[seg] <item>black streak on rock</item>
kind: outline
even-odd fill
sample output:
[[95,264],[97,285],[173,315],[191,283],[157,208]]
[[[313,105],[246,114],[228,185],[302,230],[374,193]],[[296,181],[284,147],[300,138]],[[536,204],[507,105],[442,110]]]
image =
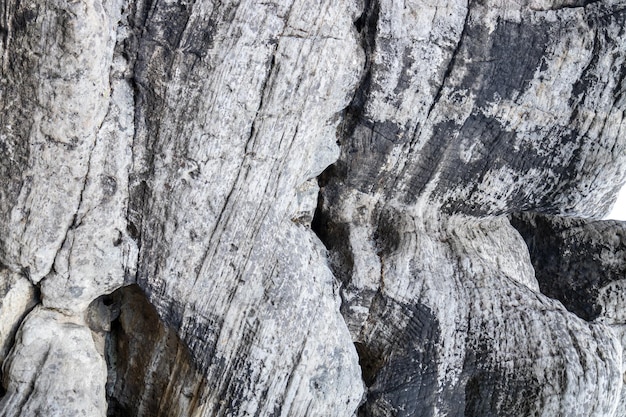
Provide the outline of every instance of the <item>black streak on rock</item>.
[[[427,306],[419,304],[409,305],[398,302],[379,294],[372,308],[378,322],[385,324],[384,334],[372,333],[366,342],[362,342],[358,349],[366,383],[371,385],[366,401],[358,413],[362,417],[384,416],[405,417],[433,417],[437,387],[438,346],[440,335],[438,320]],[[407,323],[399,327],[399,323]],[[378,327],[375,332],[382,331]]]
[[470,25],[467,34],[467,49],[464,54],[472,60],[466,66],[466,75],[461,84],[461,88],[468,89],[477,95],[476,104],[479,108],[483,108],[490,103],[502,99],[509,99],[513,100],[527,89],[536,71],[541,65],[549,41],[550,25],[541,23],[530,24],[525,22],[522,24],[501,20],[497,23],[495,31],[489,34],[487,26],[480,24]]
[[564,220],[555,217],[529,214],[517,214],[511,217],[511,223],[520,233],[527,244],[538,282],[542,293],[563,303],[566,308],[584,320],[591,321],[597,318],[602,312],[602,308],[598,301],[599,290],[611,282],[623,279],[626,274],[626,262],[614,262],[602,256],[602,252],[613,253],[626,249],[626,229],[617,222],[608,221],[604,222],[579,219]]

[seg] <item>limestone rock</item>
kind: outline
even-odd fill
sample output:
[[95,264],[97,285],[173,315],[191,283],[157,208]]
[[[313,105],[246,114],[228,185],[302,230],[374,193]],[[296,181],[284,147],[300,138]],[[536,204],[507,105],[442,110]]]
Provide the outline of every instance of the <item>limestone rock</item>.
[[20,274],[14,273],[3,268],[0,273],[0,362],[3,362],[9,350],[13,343],[14,336],[21,321],[29,310],[37,304],[37,297],[35,288],[27,279]]
[[624,224],[597,220],[607,212],[626,179],[626,0],[530,0],[507,2],[488,0],[313,0],[156,0],[0,1],[0,146],[4,157],[0,161],[0,415],[131,416],[616,416],[625,413]]
[[[337,163],[323,174],[320,209],[313,225],[329,249],[334,273],[342,283],[342,312],[358,347],[368,392],[361,414],[367,416],[614,415],[621,401],[623,364],[620,338],[607,323],[587,323],[563,307],[555,293],[543,293],[542,280],[534,273],[527,246],[502,214],[524,211],[592,217],[604,215],[624,179],[625,138],[623,129],[624,89],[624,5],[619,2],[596,2],[587,4],[467,2],[412,2],[414,9],[390,2],[370,1],[360,23],[367,58],[366,73],[352,101],[341,134],[342,153]],[[560,290],[587,275],[599,272],[586,270],[572,276]],[[594,259],[597,247],[578,253],[579,259]],[[604,255],[620,264],[624,257],[609,249]],[[425,23],[411,27],[402,20],[412,20],[420,15]]]
[[29,314],[20,327],[12,353],[3,365],[6,393],[0,402],[0,414],[7,417],[40,415],[53,416],[106,416],[106,406],[104,384],[106,380],[106,368],[103,356],[96,349],[91,332],[80,319],[62,314],[48,309],[38,307]]

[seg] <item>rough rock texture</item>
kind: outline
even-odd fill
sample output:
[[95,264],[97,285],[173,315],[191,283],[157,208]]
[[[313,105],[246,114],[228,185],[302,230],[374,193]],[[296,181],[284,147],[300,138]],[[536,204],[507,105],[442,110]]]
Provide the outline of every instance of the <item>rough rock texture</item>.
[[75,317],[65,315],[51,309],[36,307],[23,322],[16,337],[14,350],[3,365],[5,386],[7,391],[0,405],[0,413],[4,416],[65,415],[102,416],[106,411],[105,391],[102,382],[106,377],[106,365],[102,356],[96,348],[92,334],[89,328]]
[[527,0],[512,2],[489,0],[313,0],[121,0],[35,1],[0,0],[0,150],[0,361],[2,365],[0,416],[103,416],[617,416],[626,413],[624,290],[626,265],[623,223],[595,220],[607,213],[626,177],[626,1]]
[[[343,284],[343,314],[358,346],[368,392],[362,410],[363,416],[499,415],[615,416],[622,387],[622,351],[617,333],[603,323],[589,323],[570,313],[554,300],[567,284],[553,292],[545,291],[537,280],[525,244],[503,214],[524,211],[592,217],[604,214],[624,176],[624,18],[624,5],[595,2],[584,7],[484,2],[420,8],[426,22],[412,27],[401,21],[414,19],[402,5],[372,1],[361,20],[368,60],[364,77],[348,110],[341,138],[342,156],[322,177],[321,205],[314,227],[328,247],[335,274]],[[624,265],[623,253],[608,251],[614,263]],[[596,247],[577,255],[594,259]],[[597,269],[571,276],[571,284]]]
[[[521,214],[513,217],[512,222],[527,242],[533,264],[536,270],[536,276],[542,292],[561,301],[567,309],[588,322],[603,325],[612,330],[622,347],[622,369],[626,369],[626,353],[623,349],[626,345],[626,317],[624,313],[626,274],[626,224],[619,222],[570,219],[532,214]],[[624,415],[626,411],[626,387],[623,386],[619,408],[614,415]]]

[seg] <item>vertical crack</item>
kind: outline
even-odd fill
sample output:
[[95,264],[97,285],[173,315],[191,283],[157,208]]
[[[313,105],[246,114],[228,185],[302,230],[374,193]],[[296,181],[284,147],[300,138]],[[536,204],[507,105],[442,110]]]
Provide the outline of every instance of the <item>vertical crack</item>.
[[363,117],[364,107],[370,92],[371,86],[373,57],[376,46],[377,27],[380,13],[380,5],[379,0],[364,0],[364,9],[362,13],[354,23],[355,28],[361,37],[361,47],[365,54],[365,60],[362,77],[356,89],[351,101],[344,111],[344,121],[340,127],[340,131],[338,136],[341,140],[350,137],[353,133],[358,123]]
[[464,21],[462,30],[457,43],[449,61],[440,84],[436,93],[434,99],[429,108],[427,114],[426,119],[429,119],[430,115],[434,108],[441,98],[442,92],[447,80],[451,74],[453,69],[456,64],[459,52],[463,43],[463,40],[466,35],[467,28],[468,28],[470,12],[470,5],[468,1],[466,15]]
[[[326,168],[317,178],[319,189],[317,205],[311,224],[311,228],[328,250],[329,265],[333,274],[345,289],[350,283],[354,267],[354,256],[350,241],[350,224],[339,221],[334,212],[340,201],[343,182],[347,175],[347,166],[342,160],[347,151],[349,139],[354,133],[358,125],[364,118],[365,105],[371,92],[373,59],[376,47],[377,30],[380,12],[380,0],[364,0],[362,13],[354,23],[355,29],[359,33],[361,47],[365,55],[365,60],[361,78],[348,105],[343,112],[343,121],[339,124],[337,132],[338,144],[341,148],[341,155],[338,161]],[[368,388],[372,385],[381,363],[378,352],[370,352],[367,345],[356,342],[355,346],[364,383]],[[344,291],[339,291],[342,297]]]
[[[329,251],[331,269],[336,278],[345,285],[349,282],[352,272],[354,261],[351,247],[349,243],[349,226],[333,220],[332,209],[339,197],[337,186],[346,175],[340,156],[340,160],[331,165],[317,177],[319,187],[318,202],[311,225],[312,229]],[[360,35],[360,42],[365,55],[363,74],[351,101],[344,110],[344,121],[339,125],[337,134],[339,145],[352,135],[358,123],[363,117],[364,108],[370,91],[372,74],[371,69],[376,42],[377,28],[380,11],[380,5],[379,0],[364,0],[363,11],[354,23],[355,28]]]

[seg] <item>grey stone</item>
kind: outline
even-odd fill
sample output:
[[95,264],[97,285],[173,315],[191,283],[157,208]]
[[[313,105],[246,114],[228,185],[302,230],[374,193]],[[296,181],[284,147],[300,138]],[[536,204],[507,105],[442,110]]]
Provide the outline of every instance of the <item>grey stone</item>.
[[429,1],[348,0],[206,1],[169,0],[1,1],[0,36],[0,317],[0,415],[119,416],[616,416],[625,413],[624,223],[602,221],[626,180],[626,41],[626,2],[620,0]]

